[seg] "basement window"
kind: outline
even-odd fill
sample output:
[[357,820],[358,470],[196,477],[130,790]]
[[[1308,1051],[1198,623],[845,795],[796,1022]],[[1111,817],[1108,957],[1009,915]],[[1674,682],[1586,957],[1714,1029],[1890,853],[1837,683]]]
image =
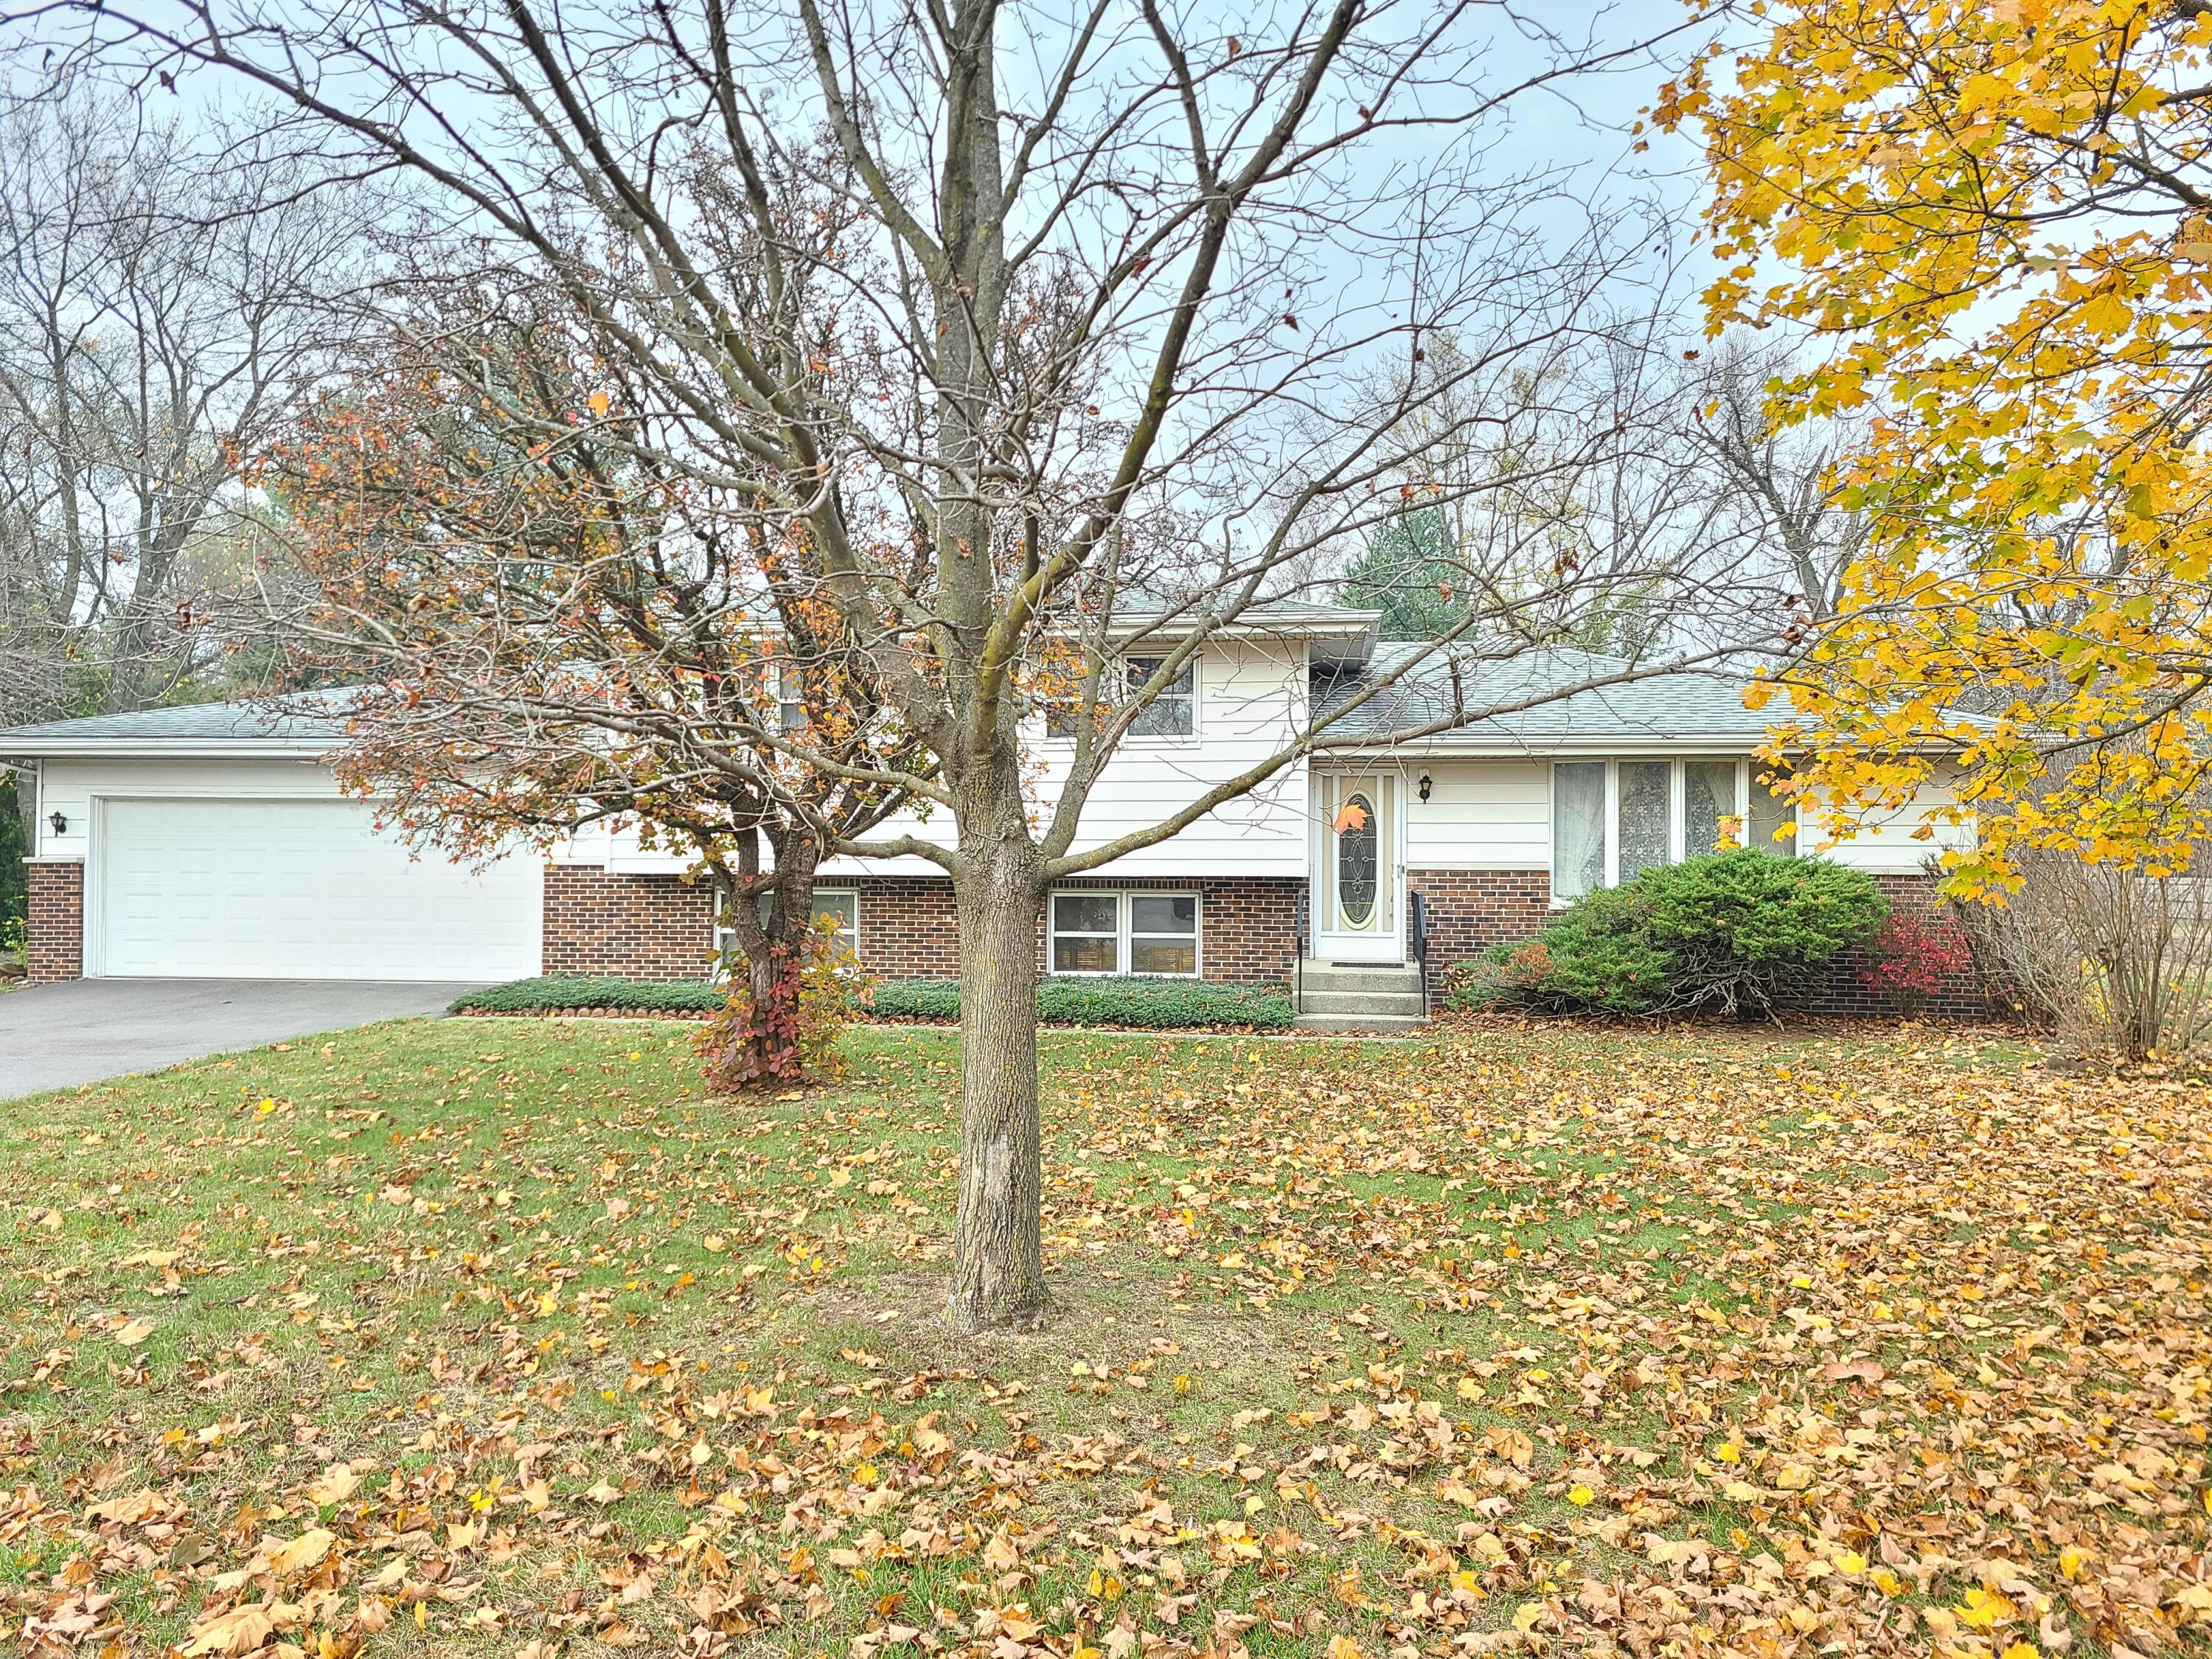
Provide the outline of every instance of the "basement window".
[[[857,890],[817,887],[812,894],[811,919],[818,924],[825,916],[835,919],[837,944],[857,955],[860,949],[860,910]],[[730,900],[726,890],[717,890],[714,908],[714,949],[718,963],[739,952],[740,949],[734,930],[723,922]],[[754,900],[763,924],[766,921],[771,896],[764,891]]]
[[1086,975],[1121,974],[1193,977],[1200,975],[1200,897],[1194,893],[1092,891],[1059,891],[1049,896],[1048,912],[1048,969],[1054,975]]

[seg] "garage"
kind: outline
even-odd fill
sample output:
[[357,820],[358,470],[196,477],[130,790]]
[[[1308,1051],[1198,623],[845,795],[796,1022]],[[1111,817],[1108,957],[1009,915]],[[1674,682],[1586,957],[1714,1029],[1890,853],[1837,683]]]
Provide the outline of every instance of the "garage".
[[416,859],[397,838],[375,831],[370,806],[344,799],[100,799],[85,900],[86,970],[90,975],[298,979],[495,981],[537,974],[540,959],[542,872],[534,856],[515,856],[479,872],[433,853]]

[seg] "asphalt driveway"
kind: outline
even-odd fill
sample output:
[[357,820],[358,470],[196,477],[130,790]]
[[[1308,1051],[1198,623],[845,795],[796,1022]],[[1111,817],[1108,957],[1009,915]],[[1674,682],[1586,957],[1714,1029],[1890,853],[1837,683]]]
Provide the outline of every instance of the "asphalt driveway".
[[116,979],[27,987],[0,996],[0,1100],[171,1066],[185,1060],[396,1018],[440,1014],[468,986],[448,982]]

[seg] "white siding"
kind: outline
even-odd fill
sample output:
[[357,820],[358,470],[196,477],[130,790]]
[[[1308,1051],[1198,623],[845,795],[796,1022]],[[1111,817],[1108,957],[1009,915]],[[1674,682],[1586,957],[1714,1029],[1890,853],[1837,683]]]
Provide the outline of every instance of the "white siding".
[[[1303,641],[1212,641],[1200,652],[1196,738],[1129,740],[1121,745],[1091,793],[1074,845],[1079,851],[1158,823],[1205,792],[1279,750],[1291,737],[1306,708],[1306,654]],[[1286,767],[1257,791],[1224,805],[1171,839],[1122,857],[1094,873],[1117,876],[1304,876],[1308,867],[1307,769],[1301,761]],[[1069,745],[1045,738],[1040,729],[1030,745],[1036,764],[1034,820],[1042,832],[1066,766]],[[824,876],[874,873],[934,874],[940,867],[924,860],[867,860],[842,858],[824,866]],[[904,814],[876,833],[884,839],[909,833],[949,846],[957,835],[950,814],[939,808],[926,823]]]
[[[82,859],[87,855],[94,796],[189,796],[230,798],[337,799],[341,792],[326,766],[314,760],[50,758],[41,762],[38,853],[42,857]],[[58,810],[68,820],[65,832],[57,836],[48,822]]]
[[[1936,814],[1954,804],[1955,770],[1942,768],[1906,805],[1893,810],[1865,813],[1856,833],[1845,839],[1827,840],[1809,820],[1801,836],[1801,852],[1821,854],[1838,863],[1877,873],[1922,874],[1930,856],[1944,850],[1969,848],[1976,839],[1971,820],[1957,826],[1937,820]],[[1933,829],[1930,836],[1915,836],[1923,826]]]
[[586,866],[623,874],[680,874],[691,868],[694,860],[661,848],[648,849],[641,846],[640,830],[633,824],[613,829],[604,823],[595,823],[556,843],[547,857],[551,864]]
[[[1521,759],[1441,760],[1407,763],[1407,866],[1412,870],[1472,871],[1548,870],[1550,864],[1550,767],[1546,762]],[[1430,801],[1419,800],[1417,781],[1425,772],[1432,781]]]
[[[1409,789],[1407,866],[1414,870],[1547,870],[1551,867],[1550,763],[1547,760],[1438,760],[1406,763],[1409,781],[1427,771],[1432,779],[1431,799],[1425,806]],[[1972,844],[1972,823],[1955,827],[1933,819],[1953,799],[1950,774],[1943,773],[1918,792],[1913,802],[1896,810],[1868,813],[1857,832],[1846,839],[1826,840],[1812,830],[1802,837],[1802,851],[1826,855],[1841,864],[1879,873],[1920,873],[1931,853]],[[1913,831],[1933,822],[1933,838],[1917,838]]]

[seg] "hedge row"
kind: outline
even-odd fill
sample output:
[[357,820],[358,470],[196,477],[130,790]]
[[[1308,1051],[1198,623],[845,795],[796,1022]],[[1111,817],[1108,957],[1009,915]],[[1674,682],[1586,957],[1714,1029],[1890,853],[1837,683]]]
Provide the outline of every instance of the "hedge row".
[[716,1011],[725,1005],[727,994],[724,988],[702,981],[644,982],[611,977],[550,975],[515,981],[463,994],[450,1007],[454,1013],[537,1013],[585,1009],[693,1014]]
[[[1289,1027],[1296,1011],[1291,997],[1269,988],[1170,978],[1136,976],[1047,977],[1038,983],[1039,1017],[1048,1023],[1079,1026],[1131,1026],[1154,1029],[1233,1028],[1272,1030]],[[954,1019],[960,1014],[960,989],[956,982],[939,981],[892,981],[878,984],[873,994],[873,1013],[878,1018]]]
[[[1044,978],[1038,986],[1040,1018],[1056,1024],[1162,1029],[1284,1029],[1291,1025],[1296,1009],[1289,995],[1268,988],[1158,977]],[[699,981],[648,983],[610,978],[552,975],[510,982],[465,994],[453,1005],[454,1013],[538,1013],[589,1009],[692,1015],[720,1008],[726,996],[721,988]],[[870,1014],[879,1019],[955,1020],[960,1013],[959,988],[954,981],[896,979],[879,982],[873,988]]]

